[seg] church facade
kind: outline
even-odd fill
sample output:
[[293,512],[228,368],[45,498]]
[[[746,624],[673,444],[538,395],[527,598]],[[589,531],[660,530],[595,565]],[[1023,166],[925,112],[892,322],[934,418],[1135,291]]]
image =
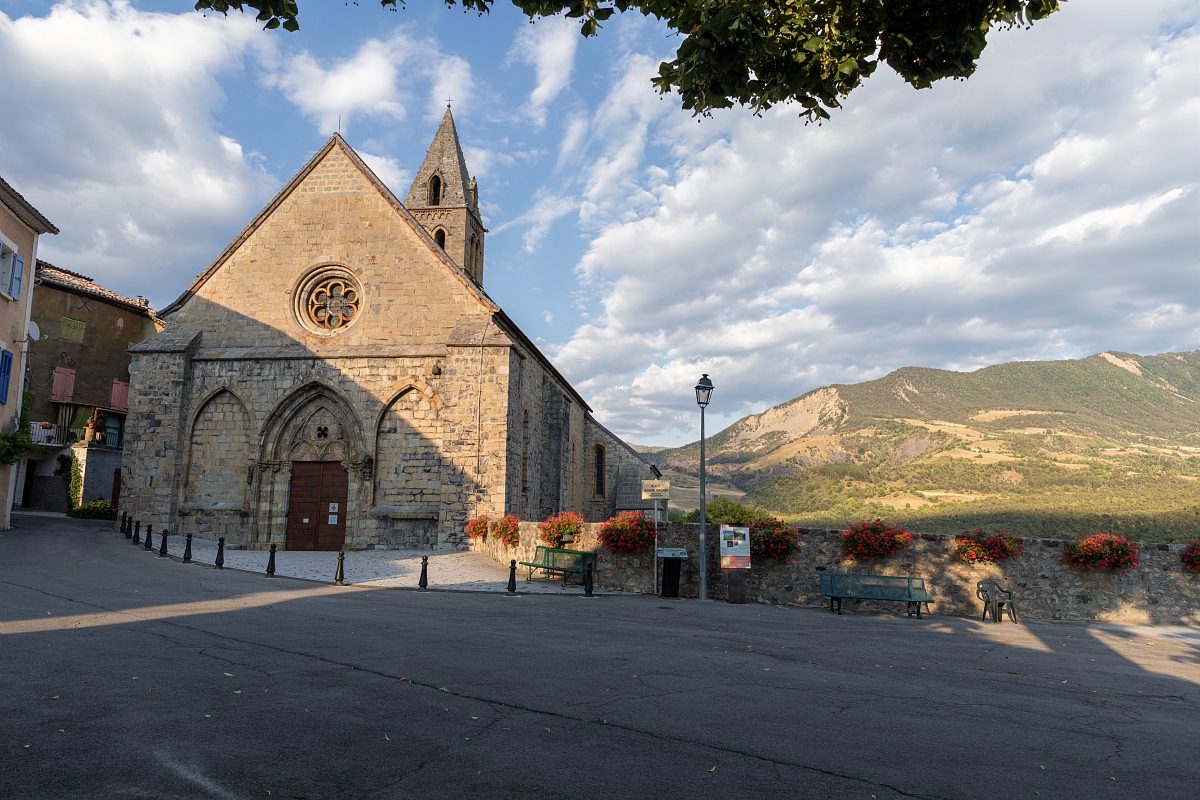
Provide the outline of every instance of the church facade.
[[159,529],[262,548],[334,550],[380,548],[452,549],[466,547],[465,522],[478,514],[536,520],[569,509],[597,522],[623,509],[644,508],[639,481],[656,476],[654,468],[592,418],[588,405],[483,289],[484,227],[478,212],[478,190],[466,167],[449,109],[403,204],[397,199],[338,134],[333,137],[172,305],[160,312],[167,328],[133,347],[121,490],[121,509]]

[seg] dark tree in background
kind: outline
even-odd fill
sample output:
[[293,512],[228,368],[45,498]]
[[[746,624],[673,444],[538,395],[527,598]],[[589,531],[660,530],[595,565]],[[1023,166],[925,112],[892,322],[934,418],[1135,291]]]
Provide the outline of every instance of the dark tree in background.
[[[993,27],[1028,26],[1059,9],[1059,0],[640,0],[613,0],[603,7],[598,0],[512,0],[531,20],[560,14],[580,20],[582,36],[592,36],[614,12],[633,10],[661,20],[683,37],[674,59],[661,64],[653,83],[663,93],[678,91],[684,108],[701,114],[738,104],[759,111],[787,101],[798,101],[809,120],[821,120],[884,61],[915,88],[926,88],[938,79],[970,77]],[[198,0],[196,10],[251,10],[267,29],[299,30],[297,0]],[[488,13],[493,0],[443,0],[448,5]],[[398,0],[381,0],[382,5],[396,7]]]

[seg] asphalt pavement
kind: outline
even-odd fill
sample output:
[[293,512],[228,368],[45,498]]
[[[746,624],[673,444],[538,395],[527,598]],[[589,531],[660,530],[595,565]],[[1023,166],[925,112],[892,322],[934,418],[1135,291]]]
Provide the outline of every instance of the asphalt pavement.
[[135,548],[107,523],[14,515],[17,528],[0,534],[0,798],[877,798],[1195,798],[1200,784],[1200,632],[1193,628],[990,623],[950,618],[858,614],[758,605],[737,606],[617,594],[595,597],[341,587],[182,563]]

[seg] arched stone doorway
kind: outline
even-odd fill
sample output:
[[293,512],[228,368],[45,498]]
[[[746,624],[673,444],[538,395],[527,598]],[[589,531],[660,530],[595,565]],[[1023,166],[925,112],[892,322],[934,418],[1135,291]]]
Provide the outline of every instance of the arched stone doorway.
[[270,540],[283,542],[287,550],[341,550],[355,534],[354,528],[362,507],[363,483],[370,480],[370,459],[364,459],[361,432],[355,416],[348,403],[326,386],[310,385],[296,393],[272,415],[263,444],[264,459],[259,462],[260,481],[259,485],[260,507],[266,505]]

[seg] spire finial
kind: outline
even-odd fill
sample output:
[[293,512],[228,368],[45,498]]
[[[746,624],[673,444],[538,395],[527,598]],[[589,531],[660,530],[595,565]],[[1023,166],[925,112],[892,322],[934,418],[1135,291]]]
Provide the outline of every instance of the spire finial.
[[447,108],[449,109],[451,106],[451,99],[449,96],[447,99]]

